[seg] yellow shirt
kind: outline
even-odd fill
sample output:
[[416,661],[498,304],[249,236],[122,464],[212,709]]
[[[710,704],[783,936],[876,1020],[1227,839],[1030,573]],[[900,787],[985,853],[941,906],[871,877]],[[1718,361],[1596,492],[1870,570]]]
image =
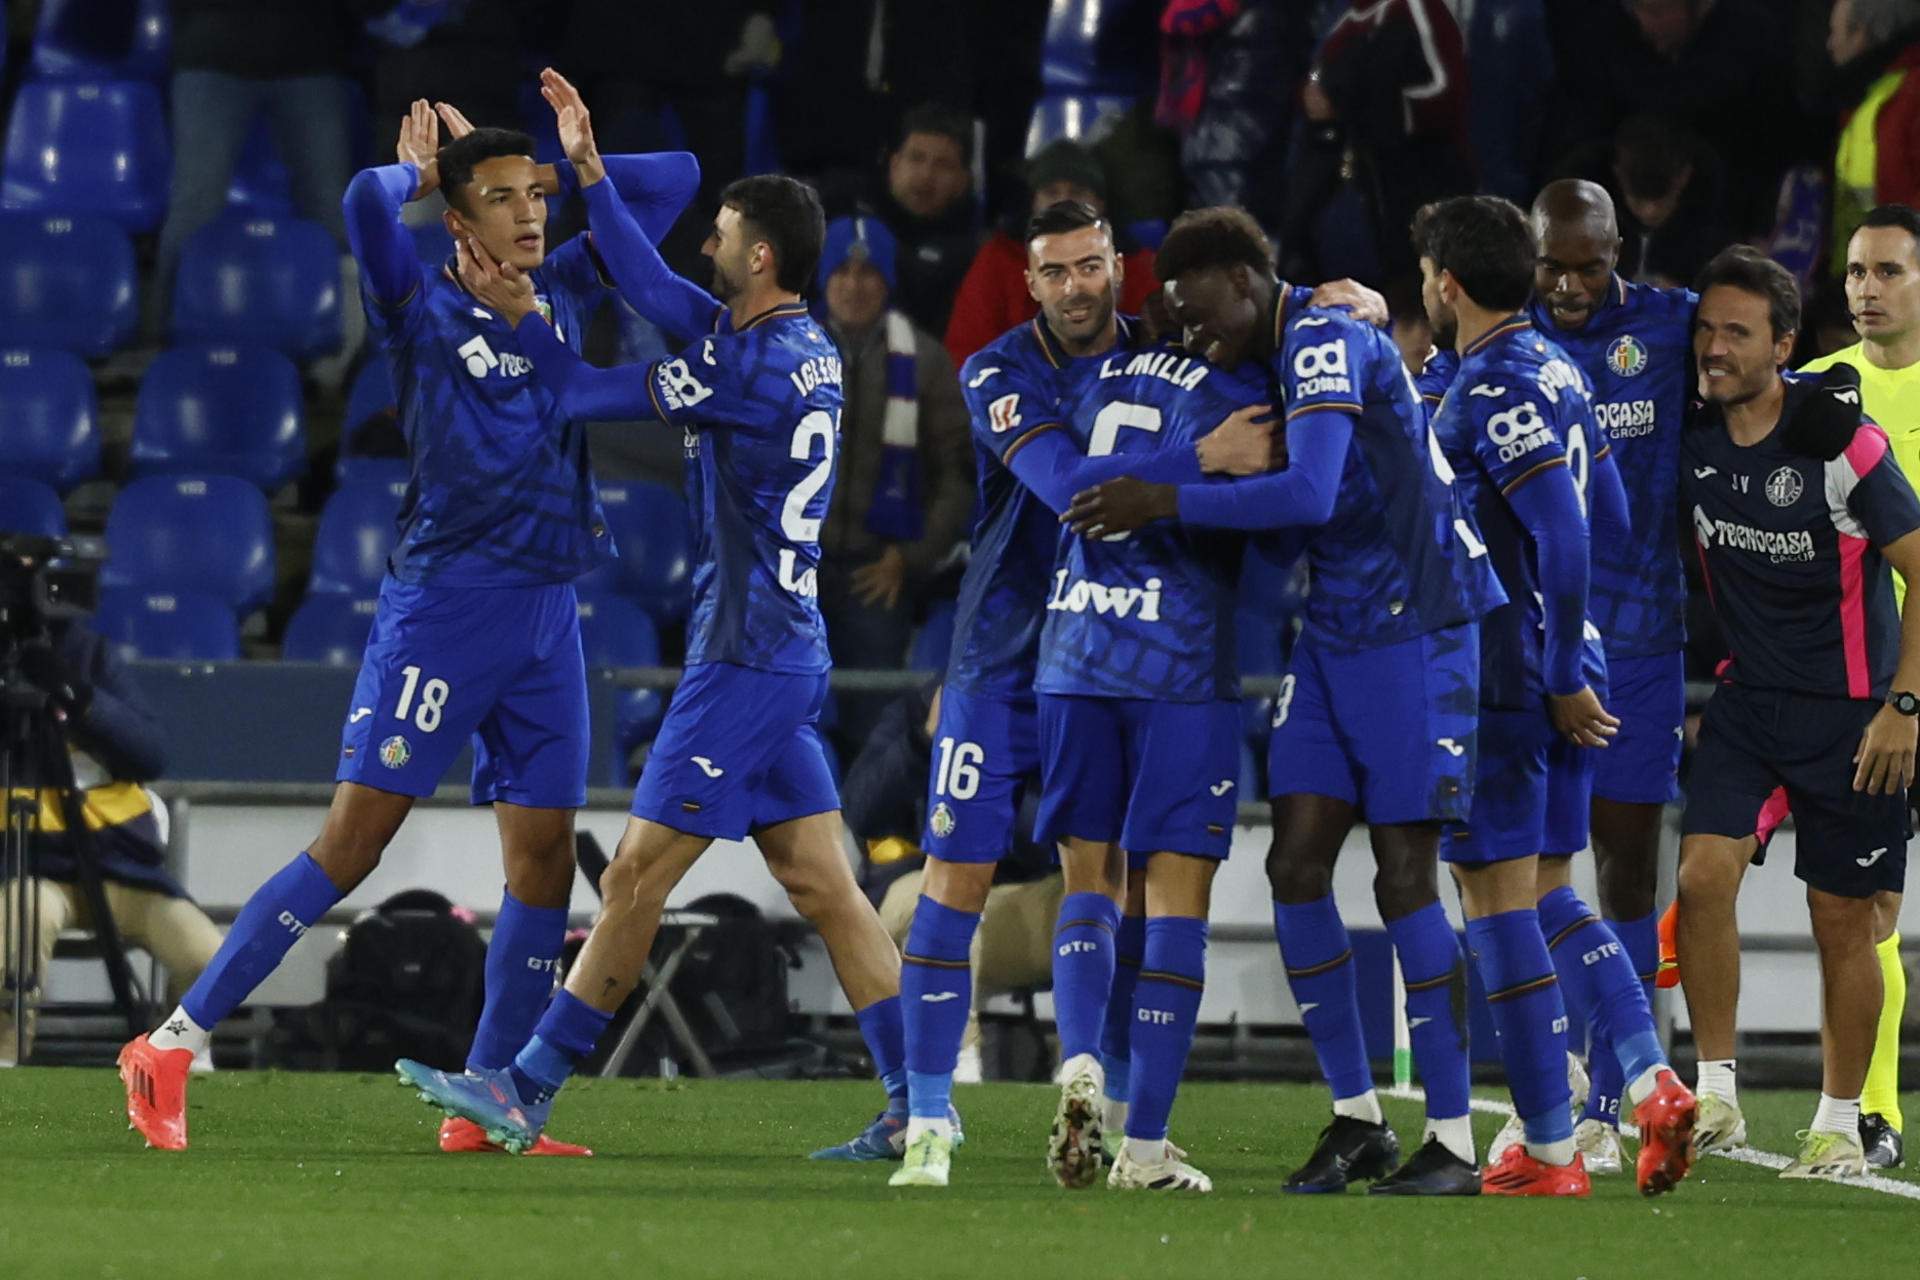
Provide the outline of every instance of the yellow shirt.
[[[1888,434],[1893,456],[1909,482],[1920,488],[1920,363],[1896,370],[1883,369],[1867,361],[1862,342],[1804,364],[1802,372],[1820,372],[1842,362],[1856,369],[1860,376],[1863,410]],[[1894,579],[1897,604],[1903,604],[1905,584],[1896,572]]]

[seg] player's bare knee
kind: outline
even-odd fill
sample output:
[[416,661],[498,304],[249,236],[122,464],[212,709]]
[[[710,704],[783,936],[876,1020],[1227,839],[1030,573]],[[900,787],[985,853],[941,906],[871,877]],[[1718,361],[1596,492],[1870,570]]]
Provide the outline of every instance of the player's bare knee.
[[1873,898],[1849,898],[1809,888],[1807,895],[1810,920],[1816,945],[1823,955],[1841,954],[1850,951],[1871,950],[1875,942],[1875,912]]
[[663,909],[669,886],[658,873],[656,869],[632,854],[618,854],[608,865],[601,877],[601,892],[606,912],[621,914]]
[[1435,863],[1406,859],[1382,859],[1377,863],[1374,885],[1376,905],[1384,921],[1390,922],[1415,913],[1438,901],[1437,870]]
[[1276,841],[1269,852],[1266,867],[1271,893],[1275,901],[1292,905],[1317,901],[1332,893],[1332,867],[1309,856],[1305,850]]
[[1700,911],[1730,908],[1737,893],[1740,882],[1740,868],[1705,851],[1698,851],[1689,856],[1683,854],[1677,874],[1677,893],[1684,910]]

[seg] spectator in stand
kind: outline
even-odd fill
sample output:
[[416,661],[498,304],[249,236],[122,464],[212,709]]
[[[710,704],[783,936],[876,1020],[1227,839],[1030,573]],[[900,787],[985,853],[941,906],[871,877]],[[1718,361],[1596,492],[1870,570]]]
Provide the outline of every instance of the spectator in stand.
[[1736,237],[1724,207],[1724,174],[1720,161],[1681,122],[1642,113],[1623,122],[1611,146],[1610,180],[1601,183],[1614,191],[1623,245],[1618,270],[1626,279],[1666,287],[1687,287],[1711,258]]
[[[414,99],[454,103],[478,126],[519,128],[522,116],[522,90],[529,82],[525,52],[532,36],[552,34],[543,28],[551,21],[544,0],[404,0],[389,4],[382,0],[352,0],[362,7],[383,10],[366,24],[376,41],[371,93],[372,119],[383,122],[406,117]],[[376,142],[386,144],[385,124],[376,129]]]
[[156,340],[165,332],[180,252],[186,238],[220,214],[242,148],[257,116],[266,113],[279,155],[289,172],[295,213],[326,228],[346,251],[341,199],[352,170],[348,125],[350,84],[346,76],[352,33],[349,0],[175,0],[170,94],[173,158],[168,211],[160,233],[154,278],[147,294],[146,330]]
[[1555,63],[1562,71],[1555,84],[1553,155],[1565,155],[1581,146],[1606,142],[1629,115],[1650,111],[1688,124],[1723,162],[1728,180],[1728,212],[1742,235],[1769,229],[1782,175],[1790,165],[1816,154],[1815,138],[1793,98],[1792,42],[1783,35],[1784,17],[1770,0],[1559,0],[1550,16]]
[[1920,73],[1920,0],[1834,0],[1827,47],[1836,69],[1836,93],[1845,106],[1834,164],[1834,196],[1830,266],[1836,276],[1846,271],[1848,243],[1867,211],[1882,204],[1920,205]]
[[[1011,328],[1037,315],[1040,309],[1030,293],[1026,277],[1027,251],[1021,236],[1028,218],[1056,203],[1069,200],[1082,202],[1105,215],[1108,190],[1106,172],[1096,156],[1078,143],[1063,139],[1048,146],[1030,160],[1025,177],[1031,196],[1029,207],[1020,211],[1017,230],[1000,226],[980,249],[960,285],[945,333],[945,345],[954,367]],[[1158,285],[1153,272],[1154,253],[1138,247],[1122,255],[1123,281],[1118,309],[1135,316]]]
[[[707,0],[697,5],[642,5],[629,0],[574,0],[561,32],[558,65],[594,104],[594,125],[602,146],[610,152],[638,153],[685,149],[699,157],[703,176],[694,216],[683,217],[659,248],[681,274],[693,274],[722,188],[746,172],[746,77],[776,65],[780,54],[773,15],[777,0]],[[677,121],[681,138],[669,139],[662,109]]]
[[885,187],[864,211],[876,214],[892,233],[898,247],[893,303],[921,329],[943,335],[956,293],[980,242],[978,210],[973,195],[973,121],[961,111],[925,104],[910,111],[901,122],[897,145],[887,161]]
[[[820,540],[819,601],[835,666],[894,670],[903,664],[912,628],[915,595],[965,534],[974,503],[969,425],[954,368],[938,341],[889,303],[898,277],[897,247],[880,220],[858,215],[829,223],[817,276],[827,327],[842,352],[845,399],[836,479]],[[888,698],[847,694],[841,697],[839,735],[849,755],[858,751]]]
[[1353,0],[1322,42],[1301,93],[1303,134],[1289,163],[1291,181],[1282,228],[1283,273],[1292,279],[1347,275],[1378,281],[1412,273],[1418,268],[1406,230],[1416,210],[1433,200],[1474,189],[1474,164],[1468,141],[1468,87],[1463,38],[1444,0]]

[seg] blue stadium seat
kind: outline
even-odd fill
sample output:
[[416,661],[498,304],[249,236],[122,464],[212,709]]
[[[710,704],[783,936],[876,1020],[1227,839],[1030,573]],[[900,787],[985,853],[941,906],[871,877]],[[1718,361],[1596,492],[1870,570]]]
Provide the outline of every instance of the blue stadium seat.
[[134,481],[120,492],[108,516],[106,534],[110,558],[102,572],[102,586],[153,592],[208,594],[243,615],[265,604],[273,591],[275,562],[272,521],[265,497],[251,483],[228,476],[155,476]]
[[300,475],[306,461],[299,372],[283,354],[263,348],[197,347],[164,351],[149,368],[139,389],[130,457],[131,472],[134,476],[205,473],[242,477],[271,493]]
[[16,95],[7,132],[3,173],[0,177],[0,207],[39,212],[96,213],[111,217],[130,232],[148,232],[159,226],[166,208],[170,173],[169,148],[163,106],[154,85],[134,80],[55,80],[24,83]]
[[51,349],[18,348],[0,351],[0,455],[11,473],[44,482],[63,492],[100,474],[100,450],[94,382],[83,360],[69,352]]
[[635,482],[601,485],[600,496],[621,559],[580,579],[581,594],[594,598],[617,596],[637,598],[661,624],[677,622],[685,618],[689,606],[691,538],[690,520],[684,500],[673,490],[659,483]]
[[308,596],[290,619],[283,640],[282,657],[287,660],[317,662],[333,666],[355,666],[360,662],[377,605],[377,598],[356,598],[322,592]]
[[42,78],[122,77],[163,81],[170,71],[171,0],[41,0],[32,58],[33,73]]
[[1041,53],[1041,80],[1043,91],[1143,93],[1147,88],[1157,42],[1157,17],[1162,5],[1155,0],[1050,0]]
[[293,215],[290,176],[276,148],[269,117],[263,112],[255,117],[234,168],[227,195],[227,207],[240,210],[250,217],[286,218]]
[[1066,139],[1093,144],[1106,134],[1116,121],[1135,107],[1137,99],[1131,95],[1059,93],[1047,93],[1037,101],[1030,116],[1024,152],[1030,157],[1054,141]]
[[127,234],[111,220],[96,215],[0,214],[0,345],[57,347],[90,358],[102,358],[130,343],[138,320],[135,255]]
[[914,638],[908,660],[908,668],[915,671],[944,672],[946,667],[954,636],[956,605],[954,601],[943,600],[933,605],[929,610],[927,618]]
[[297,219],[246,218],[229,213],[190,236],[183,249],[172,305],[173,339],[179,343],[246,343],[273,347],[297,359],[309,359],[337,350],[341,342],[339,247],[322,227]]
[[65,516],[58,494],[50,487],[39,480],[25,477],[0,476],[0,532],[32,534],[49,537],[62,537],[67,531]]
[[405,458],[343,454],[338,457],[335,468],[336,487],[352,485],[377,484],[393,487],[396,492],[403,492],[410,476],[410,464]]
[[404,483],[375,482],[341,486],[329,497],[323,509],[316,536],[308,590],[310,594],[332,593],[360,597],[376,595],[386,571],[387,559],[397,538],[395,519],[404,491]]
[[[624,764],[636,747],[654,738],[664,717],[665,699],[661,691],[650,689],[627,689],[620,692],[615,705],[615,751],[616,772],[624,772]],[[616,785],[622,785],[625,779],[616,779]]]
[[93,625],[97,632],[114,645],[123,658],[219,661],[239,658],[238,629],[233,611],[220,597],[187,591],[159,591],[134,588],[103,589]]

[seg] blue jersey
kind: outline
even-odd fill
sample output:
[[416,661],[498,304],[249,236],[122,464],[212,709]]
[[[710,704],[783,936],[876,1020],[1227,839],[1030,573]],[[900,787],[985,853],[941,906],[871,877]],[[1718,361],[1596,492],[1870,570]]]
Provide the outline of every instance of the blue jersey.
[[[1036,688],[1041,693],[1198,703],[1239,696],[1233,626],[1242,536],[1158,522],[1112,539],[1061,536],[1046,597]],[[1099,359],[1094,376],[1079,379],[1067,392],[1065,423],[1088,457],[1189,447],[1235,410],[1266,398],[1264,371],[1250,364],[1243,373],[1220,369],[1169,345],[1138,352],[1115,351]]]
[[1460,361],[1459,355],[1451,349],[1435,348],[1429,354],[1414,382],[1429,420],[1433,418],[1458,372]]
[[1387,645],[1481,617],[1505,599],[1453,482],[1453,473],[1429,429],[1426,412],[1396,346],[1384,331],[1337,309],[1312,308],[1288,318],[1271,369],[1282,390],[1288,420],[1321,410],[1352,415],[1353,432],[1328,522],[1307,532],[1310,583],[1305,624],[1324,640],[1349,649]]
[[[978,510],[971,536],[971,556],[959,589],[953,643],[946,675],[947,685],[982,698],[1029,699],[1032,695],[1044,603],[1061,532],[1056,515],[1012,473],[1008,465],[1013,455],[1040,432],[1064,427],[1062,399],[1067,388],[1096,371],[1103,357],[1069,357],[1038,316],[1004,334],[965,361],[959,375],[970,419],[978,470]],[[1126,347],[1132,322],[1121,316],[1121,346]]]
[[[396,579],[411,586],[426,583],[465,588],[551,584],[569,582],[614,555],[587,455],[585,424],[564,417],[551,395],[532,378],[532,367],[505,318],[476,301],[445,267],[423,273],[418,287],[395,305],[382,305],[369,290],[362,297],[371,332],[386,353],[411,467],[389,566]],[[532,276],[536,292],[562,341],[578,352],[589,313],[604,289],[586,237],[580,236],[557,249]]]
[[1685,591],[1676,521],[1683,416],[1692,393],[1691,326],[1698,297],[1690,291],[1629,283],[1615,275],[1606,300],[1579,330],[1559,330],[1552,325],[1548,309],[1536,299],[1528,310],[1537,328],[1560,346],[1587,377],[1594,400],[1594,444],[1609,438],[1629,502],[1632,530],[1625,542],[1595,543],[1590,611],[1612,657],[1653,655],[1678,649],[1684,642]]
[[[1481,635],[1481,705],[1499,708],[1539,707],[1544,697],[1544,617],[1535,544],[1506,497],[1546,468],[1568,466],[1582,494],[1591,457],[1586,435],[1592,407],[1583,377],[1564,352],[1519,316],[1495,326],[1463,353],[1459,371],[1432,424],[1509,602],[1484,616]],[[1590,643],[1585,660],[1590,667],[1599,650]]]
[[772,308],[734,331],[721,311],[713,335],[693,343],[678,357],[655,362],[646,372],[647,389],[655,414],[684,431],[685,487],[695,526],[693,605],[688,631],[687,665],[718,662],[789,674],[818,674],[831,666],[817,598],[818,539],[831,494],[843,399],[841,359],[837,349],[801,303]]

